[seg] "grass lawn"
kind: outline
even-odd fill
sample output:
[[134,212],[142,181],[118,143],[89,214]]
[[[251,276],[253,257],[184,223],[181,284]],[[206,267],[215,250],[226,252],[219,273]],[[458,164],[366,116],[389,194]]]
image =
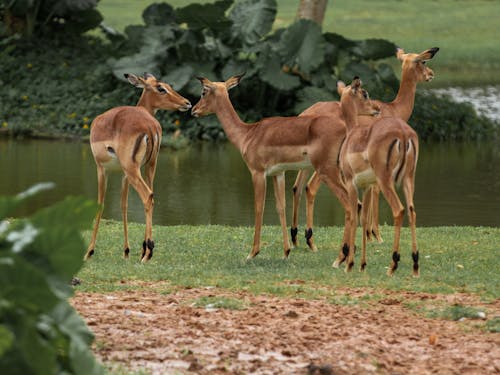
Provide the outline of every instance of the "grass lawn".
[[[140,283],[161,281],[165,289],[158,292],[169,293],[171,287],[217,287],[233,290],[247,290],[253,293],[268,293],[280,296],[292,296],[308,298],[334,297],[337,288],[373,288],[374,293],[381,293],[385,290],[398,290],[434,293],[447,293],[464,292],[477,295],[486,300],[500,298],[498,267],[500,228],[474,227],[455,227],[417,228],[420,253],[421,275],[419,279],[411,276],[410,230],[403,227],[400,266],[392,278],[385,275],[391,256],[392,226],[381,227],[386,243],[380,244],[370,243],[368,249],[368,264],[366,273],[359,272],[359,250],[356,256],[355,272],[347,274],[341,269],[333,269],[331,265],[337,254],[338,244],[341,238],[341,227],[320,227],[315,230],[315,239],[320,249],[316,254],[305,249],[305,244],[292,251],[288,260],[283,259],[280,228],[276,226],[264,226],[261,252],[254,260],[246,261],[252,243],[253,227],[205,226],[154,226],[155,252],[151,261],[145,265],[139,262],[139,245],[142,241],[144,224],[130,223],[131,258],[127,260],[122,259],[122,227],[120,222],[104,220],[101,225],[94,257],[84,265],[78,276],[83,281],[78,290],[97,292],[104,292],[135,288],[145,288]],[[85,239],[89,240],[90,232],[85,232]]]
[[[437,86],[456,85],[472,85],[494,83],[500,83],[500,75],[496,74],[500,66],[500,43],[495,42],[500,31],[500,7],[497,1],[481,0],[426,0],[416,1],[404,0],[336,1],[330,0],[328,6],[324,24],[324,30],[339,33],[351,39],[382,38],[391,40],[408,51],[417,52],[435,46],[440,47],[441,51],[431,63],[438,77],[431,85]],[[150,0],[107,0],[99,2],[98,7],[108,24],[122,31],[126,25],[142,23],[142,10],[148,5],[158,1]],[[278,0],[278,13],[275,27],[285,26],[293,21],[299,0]],[[171,0],[167,2],[176,7],[184,6],[194,2],[205,3],[213,1],[203,0]],[[400,66],[394,61],[396,73]]]

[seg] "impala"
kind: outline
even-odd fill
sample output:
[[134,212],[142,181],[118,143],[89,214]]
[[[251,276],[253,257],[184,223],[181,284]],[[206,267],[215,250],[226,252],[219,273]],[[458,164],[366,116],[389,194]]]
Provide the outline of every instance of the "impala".
[[[285,171],[313,167],[321,178],[338,198],[344,207],[348,205],[348,195],[340,176],[338,160],[340,149],[345,137],[346,132],[343,119],[331,116],[295,117],[277,117],[265,118],[255,123],[248,124],[241,121],[230,101],[228,90],[238,85],[242,75],[230,77],[226,82],[212,82],[205,78],[199,78],[203,88],[201,98],[191,111],[195,117],[215,113],[228,138],[239,150],[251,174],[254,190],[255,224],[253,246],[248,258],[254,258],[260,251],[260,240],[266,189],[266,177],[271,176],[273,180],[276,203],[282,229],[284,257],[288,257],[290,249],[285,213]],[[366,101],[360,101],[353,97],[355,107],[359,101],[362,105],[358,110],[358,114],[377,114],[379,110]],[[344,245],[348,241],[344,232]]]
[[[121,204],[124,232],[124,257],[127,258],[130,250],[128,239],[127,214],[129,183],[136,190],[144,206],[146,228],[142,248],[141,262],[147,262],[153,255],[154,242],[152,238],[153,183],[162,134],[162,129],[159,123],[153,116],[158,109],[188,111],[191,107],[190,102],[178,94],[166,83],[158,81],[153,75],[145,73],[143,78],[130,74],[124,75],[132,85],[144,89],[136,106],[122,106],[111,109],[95,118],[91,125],[90,138],[90,145],[97,166],[98,188],[98,202],[100,206],[96,216],[91,240],[84,259],[90,258],[94,253],[97,234],[102,213],[107,183],[107,170],[114,169],[121,170],[123,174],[121,194]],[[145,166],[145,182],[141,174],[141,166]]]
[[[394,221],[394,236],[392,260],[387,273],[391,276],[397,268],[400,257],[400,234],[404,213],[404,208],[396,192],[395,185],[402,184],[407,206],[412,239],[413,275],[418,277],[419,271],[419,256],[416,240],[416,214],[413,200],[415,173],[418,156],[418,135],[404,120],[394,117],[381,118],[373,124],[363,125],[358,123],[353,97],[369,102],[368,94],[362,88],[360,78],[355,78],[350,86],[341,88],[341,108],[349,130],[340,155],[340,164],[349,199],[349,222],[345,223],[349,230],[349,251],[347,256],[346,271],[350,271],[354,263],[354,245],[357,223],[357,214],[358,190],[364,190],[364,202],[369,191],[369,187],[377,185],[390,205]],[[363,236],[361,263],[361,271],[366,268],[366,235]],[[340,253],[333,266],[338,267],[346,258],[345,254]],[[366,217],[362,221],[364,234],[366,230]]]
[[[433,57],[440,49],[436,47],[418,53],[405,53],[403,49],[397,48],[396,55],[402,64],[402,74],[399,88],[396,98],[391,102],[387,103],[371,100],[381,107],[381,117],[396,117],[408,122],[413,110],[417,83],[431,81],[434,77],[434,72],[424,64]],[[379,190],[377,186],[373,186],[370,193],[366,197],[362,207],[366,212],[360,215],[368,221],[365,234],[370,239],[372,234],[379,242],[383,242],[379,230],[378,214],[379,208]],[[315,198],[322,180],[314,172],[306,187],[306,229],[305,233],[306,241],[310,248],[315,252],[316,248],[313,239],[313,214]],[[305,169],[298,172],[293,189],[293,215],[291,232],[292,236],[292,242],[297,245],[296,239],[298,223],[298,209],[301,195],[310,170]],[[299,116],[328,115],[339,116],[340,109],[340,102],[318,102],[301,113]],[[357,119],[361,125],[367,125],[379,121],[377,117],[362,116]],[[339,81],[337,90],[341,90],[346,85]]]

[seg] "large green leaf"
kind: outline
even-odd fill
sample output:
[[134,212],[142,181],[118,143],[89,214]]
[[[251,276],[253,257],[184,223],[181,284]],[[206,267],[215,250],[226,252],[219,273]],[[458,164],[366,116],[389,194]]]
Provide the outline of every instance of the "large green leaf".
[[329,91],[322,88],[312,86],[308,86],[296,92],[298,101],[294,108],[294,112],[298,114],[305,110],[305,109],[318,102],[323,101],[333,101],[337,98]]
[[283,32],[280,42],[279,51],[284,63],[291,67],[298,66],[300,71],[307,74],[319,66],[324,60],[324,47],[325,41],[319,25],[312,21],[303,19],[294,23]]
[[167,72],[167,74],[162,77],[162,80],[168,83],[177,91],[182,90],[188,83],[192,79],[195,74],[194,70],[191,66],[187,65],[182,66],[178,67]]
[[50,0],[45,2],[45,7],[52,6],[52,10],[58,15],[65,15],[68,13],[81,11],[96,8],[98,0]]
[[[9,329],[4,325],[0,325],[0,358],[4,356],[5,353],[11,349],[14,343],[15,338],[13,334],[10,329]],[[0,301],[0,305],[2,303],[1,299]]]
[[225,15],[226,10],[232,5],[233,0],[221,0],[211,4],[200,4],[194,3],[182,8],[177,8],[176,13],[177,19],[179,23],[187,23],[188,27],[192,29],[202,29],[206,28],[215,31],[222,31],[226,30],[231,26],[231,22]]
[[94,338],[93,334],[88,328],[82,319],[68,303],[65,301],[59,304],[51,313],[50,316],[61,332],[69,343],[69,355],[72,361],[71,369],[73,373],[84,375],[96,375],[103,374],[103,369],[96,361],[89,348]]
[[274,22],[277,11],[277,7],[276,0],[243,0],[237,2],[229,14],[229,18],[233,23],[231,28],[232,30],[233,37],[237,38],[249,45],[256,43],[271,30]]
[[341,72],[341,78],[346,84],[350,84],[353,78],[353,77],[357,76],[361,78],[362,82],[369,88],[371,84],[376,83],[376,76],[373,70],[367,65],[363,63],[353,61],[347,64]]
[[126,56],[117,60],[113,59],[108,60],[108,62],[111,66],[114,74],[117,79],[123,80],[124,74],[127,73],[141,74],[144,72],[156,72],[158,69],[158,64],[156,60],[156,56],[146,55],[139,53],[130,56]]
[[259,77],[265,82],[279,90],[288,91],[292,90],[300,86],[301,82],[299,77],[286,73],[283,70],[279,57],[271,52],[270,45],[268,48],[262,51],[257,62],[259,69]]
[[164,3],[153,3],[146,8],[143,12],[142,16],[144,21],[146,25],[167,25],[172,23],[176,21],[175,13],[174,9],[170,4]]
[[352,48],[352,52],[358,56],[363,59],[370,60],[375,60],[394,56],[396,49],[396,45],[389,41],[382,39],[367,39],[365,40],[361,40],[356,42],[356,46]]
[[[90,347],[93,337],[66,299],[72,293],[68,284],[70,279],[82,265],[82,252],[85,247],[80,232],[90,227],[97,208],[96,204],[83,198],[67,198],[63,201],[40,211],[28,219],[17,219],[8,224],[4,221],[0,222],[0,300],[0,335],[5,336],[0,339],[0,367],[4,373],[16,375],[68,373],[83,374],[102,374],[103,370],[93,357]],[[24,202],[44,186],[42,185],[22,193],[15,197],[0,199],[0,212],[6,212],[4,205],[12,207],[12,202]],[[6,332],[5,327],[12,333]]]
[[[35,241],[30,247],[30,250],[44,255],[49,263],[47,265],[47,272],[54,276],[58,276],[61,280],[67,283],[83,264],[81,257],[76,257],[74,253],[76,249],[84,249],[85,245],[79,234],[81,230],[90,228],[94,216],[96,211],[96,204],[81,197],[68,197],[62,201],[48,208],[38,211],[32,218],[32,223],[40,232]],[[72,225],[67,225],[68,221],[71,221]],[[59,251],[53,251],[55,247]]]

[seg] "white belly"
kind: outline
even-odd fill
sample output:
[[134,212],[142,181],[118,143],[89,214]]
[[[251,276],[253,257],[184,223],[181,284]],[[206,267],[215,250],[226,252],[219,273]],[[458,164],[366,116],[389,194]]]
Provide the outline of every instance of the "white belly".
[[355,174],[354,178],[354,182],[357,187],[364,188],[375,183],[376,183],[376,177],[374,172],[372,168],[370,168]]
[[102,164],[106,170],[111,171],[119,171],[122,169],[121,165],[119,161],[116,157],[112,157],[107,161],[102,163]]
[[283,172],[291,170],[300,170],[307,169],[312,167],[310,160],[306,157],[305,159],[299,162],[293,163],[282,163],[274,165],[266,169],[266,176],[272,176],[283,173]]

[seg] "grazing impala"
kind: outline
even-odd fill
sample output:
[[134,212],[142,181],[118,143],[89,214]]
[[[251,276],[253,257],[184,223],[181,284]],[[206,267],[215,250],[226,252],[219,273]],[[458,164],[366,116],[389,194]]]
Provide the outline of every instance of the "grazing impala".
[[[161,142],[162,130],[160,124],[153,116],[158,109],[188,111],[191,107],[190,102],[178,94],[166,83],[158,81],[153,75],[145,73],[143,78],[130,74],[124,74],[129,82],[135,86],[144,89],[137,106],[123,106],[114,108],[96,117],[92,123],[90,134],[90,144],[97,167],[98,185],[98,202],[100,206],[96,216],[91,240],[84,259],[90,258],[95,250],[95,245],[99,224],[102,214],[107,182],[106,170],[111,169],[122,170],[124,174],[121,193],[121,205],[124,229],[124,257],[128,258],[129,250],[127,219],[128,191],[130,184],[137,192],[144,206],[146,227],[142,249],[141,261],[146,262],[152,257],[154,245],[152,237],[153,185],[158,154]],[[144,164],[146,181],[142,178],[140,169]]]
[[[248,124],[241,121],[230,101],[228,90],[236,86],[243,75],[231,77],[226,82],[212,82],[205,78],[199,78],[203,88],[201,99],[192,109],[193,116],[199,116],[215,113],[228,138],[239,150],[250,171],[254,188],[255,226],[253,246],[248,258],[254,258],[260,251],[260,240],[266,189],[266,176],[273,176],[276,205],[282,229],[284,257],[288,257],[290,250],[285,214],[285,171],[313,167],[321,178],[338,198],[344,207],[348,205],[348,196],[340,176],[338,160],[340,148],[345,138],[346,131],[343,119],[330,116],[298,117],[276,117],[266,118],[254,123]],[[357,100],[354,106],[361,102],[362,108],[357,109],[360,114],[378,114],[378,107],[374,108],[369,102]],[[345,232],[344,245],[347,239]]]
[[[434,77],[434,72],[424,64],[440,50],[436,47],[418,53],[405,53],[403,49],[397,48],[396,55],[402,64],[402,72],[399,90],[396,97],[392,102],[386,103],[379,101],[373,101],[381,107],[381,117],[395,117],[407,122],[413,111],[417,82],[431,81]],[[382,242],[379,230],[378,218],[379,190],[377,186],[373,186],[370,193],[366,198],[362,206],[367,212],[360,214],[368,221],[365,235],[370,239],[372,235],[380,242]],[[306,229],[305,234],[307,243],[311,249],[315,251],[316,247],[313,240],[313,212],[315,199],[321,180],[314,172],[306,187]],[[293,244],[297,245],[298,208],[301,195],[310,171],[305,169],[298,172],[293,189],[293,219],[291,231]],[[338,116],[340,111],[340,102],[318,102],[301,113],[300,116],[323,115],[329,115]],[[363,126],[378,121],[378,117],[363,116],[358,118],[358,122]],[[346,86],[342,83],[338,83],[339,90]]]
[[[349,215],[350,220],[346,225],[349,229],[349,251],[347,257],[346,270],[350,270],[354,263],[354,245],[357,223],[357,215],[358,189],[365,190],[363,201],[369,192],[369,187],[378,185],[391,208],[394,221],[394,238],[392,260],[387,274],[392,275],[397,268],[400,257],[400,234],[404,213],[404,208],[400,201],[395,189],[395,184],[402,184],[407,206],[412,239],[413,275],[419,276],[419,256],[416,240],[416,215],[413,201],[415,173],[418,156],[418,137],[415,131],[404,121],[395,117],[388,117],[382,118],[373,124],[364,125],[358,124],[353,98],[369,101],[367,92],[362,88],[360,78],[355,78],[351,85],[341,89],[341,106],[345,120],[348,125],[348,133],[340,155],[340,164],[349,198]],[[366,268],[366,237],[363,233],[363,238],[361,262],[361,271]],[[346,260],[346,255],[341,252],[333,266],[337,266]],[[363,218],[363,232],[366,230],[366,218]]]

